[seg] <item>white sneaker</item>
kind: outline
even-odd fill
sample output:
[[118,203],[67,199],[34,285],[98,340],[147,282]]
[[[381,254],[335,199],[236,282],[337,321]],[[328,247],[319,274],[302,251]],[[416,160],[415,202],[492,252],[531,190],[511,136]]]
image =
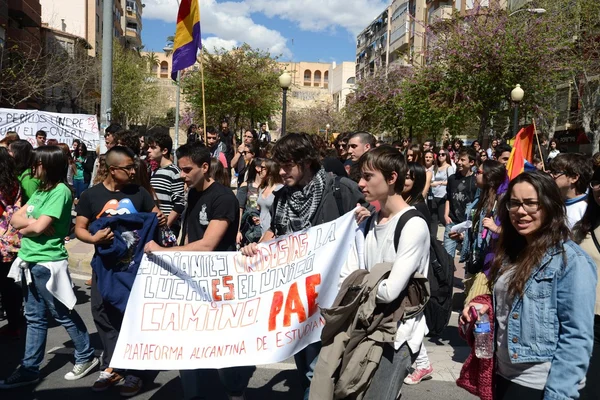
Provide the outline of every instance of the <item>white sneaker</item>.
[[68,372],[64,377],[64,379],[69,380],[77,380],[85,376],[99,364],[99,359],[95,358],[87,362],[79,364],[75,364],[72,371]]

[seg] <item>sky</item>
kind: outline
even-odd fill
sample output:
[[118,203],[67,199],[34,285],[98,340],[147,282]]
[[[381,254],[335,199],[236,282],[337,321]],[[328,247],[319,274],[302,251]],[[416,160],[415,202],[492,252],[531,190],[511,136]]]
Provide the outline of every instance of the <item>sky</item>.
[[[223,47],[229,49],[240,45],[245,42],[254,48],[265,50],[284,61],[334,62],[355,61],[356,47],[356,36],[386,8],[388,2],[379,0],[257,0],[232,1],[200,0],[202,38],[205,49],[210,50]],[[141,0],[145,5],[142,15],[142,40],[145,51],[162,51],[166,43],[166,38],[175,32],[178,4],[178,0]]]

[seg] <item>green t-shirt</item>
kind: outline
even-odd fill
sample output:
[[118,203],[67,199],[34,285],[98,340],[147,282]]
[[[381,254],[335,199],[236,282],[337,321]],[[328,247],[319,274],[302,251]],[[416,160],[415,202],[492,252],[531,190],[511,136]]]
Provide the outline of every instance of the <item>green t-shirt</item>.
[[30,170],[24,170],[20,175],[18,179],[23,189],[22,204],[25,204],[33,194],[38,188],[40,183],[39,179],[35,178],[31,176]]
[[25,261],[32,262],[61,261],[68,258],[68,254],[64,245],[64,239],[69,233],[71,220],[72,198],[72,194],[69,188],[63,183],[59,183],[55,188],[49,191],[43,191],[37,190],[31,197],[25,206],[27,217],[37,219],[42,215],[46,215],[53,218],[52,226],[55,231],[53,236],[47,236],[44,234],[34,237],[23,237],[21,241],[21,247],[18,256]]

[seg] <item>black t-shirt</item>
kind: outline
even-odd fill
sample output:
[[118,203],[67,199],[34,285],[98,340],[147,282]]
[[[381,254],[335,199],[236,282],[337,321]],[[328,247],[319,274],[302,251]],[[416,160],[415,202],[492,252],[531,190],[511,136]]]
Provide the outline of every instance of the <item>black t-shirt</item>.
[[111,191],[105,187],[103,183],[100,183],[83,192],[76,207],[77,215],[85,217],[91,222],[100,217],[114,215],[139,212],[151,212],[155,205],[152,197],[146,189],[137,185],[129,185],[123,188],[119,191]]
[[239,223],[239,204],[237,199],[231,189],[224,186],[218,182],[214,182],[205,190],[199,193],[195,188],[190,188],[188,195],[188,205],[184,216],[183,229],[184,235],[181,245],[184,245],[185,234],[187,234],[188,243],[194,242],[202,239],[210,222],[216,219],[229,221],[230,223],[221,241],[213,251],[236,251],[236,239]]
[[447,198],[450,203],[449,216],[454,223],[461,223],[466,221],[466,211],[467,205],[473,201],[477,190],[476,179],[474,174],[467,176],[462,175],[459,171],[448,178],[447,185]]

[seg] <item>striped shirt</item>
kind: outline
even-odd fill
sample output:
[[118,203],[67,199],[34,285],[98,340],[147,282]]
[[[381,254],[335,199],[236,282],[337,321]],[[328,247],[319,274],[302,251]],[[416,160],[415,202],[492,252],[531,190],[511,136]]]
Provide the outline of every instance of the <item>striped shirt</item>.
[[184,183],[180,176],[180,170],[173,163],[165,167],[161,167],[156,170],[152,176],[150,182],[156,193],[159,203],[159,208],[167,218],[171,211],[175,211],[181,215],[184,210]]

